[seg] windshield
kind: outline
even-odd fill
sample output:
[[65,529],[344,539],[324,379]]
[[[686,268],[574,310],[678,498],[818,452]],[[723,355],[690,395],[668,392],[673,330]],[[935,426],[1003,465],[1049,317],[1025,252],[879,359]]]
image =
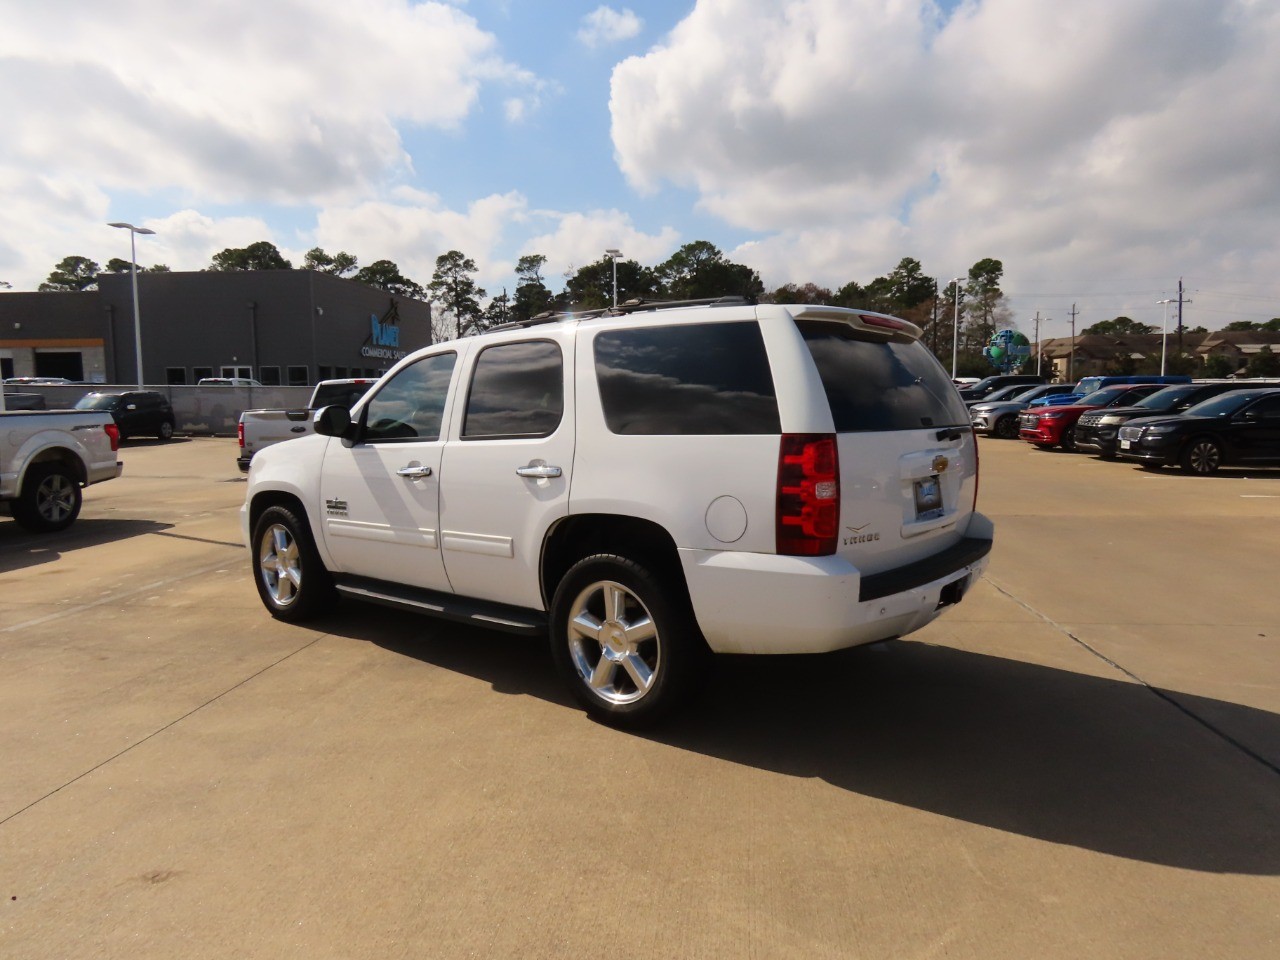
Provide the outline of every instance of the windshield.
[[109,410],[114,409],[119,405],[120,399],[119,395],[89,394],[77,401],[74,409],[85,410]]
[[1129,386],[1103,388],[1088,394],[1075,402],[1080,405],[1106,406],[1127,391]]
[[1174,409],[1188,396],[1200,388],[1194,384],[1188,386],[1168,387],[1158,391],[1133,404],[1133,407],[1161,411],[1166,411]]
[[1047,388],[1042,385],[1037,385],[1026,389],[1018,388],[1022,391],[1013,395],[1010,399],[1017,401],[1028,401],[1043,395],[1046,396],[1056,393],[1062,393],[1067,391],[1055,388]]
[[1185,416],[1212,417],[1229,417],[1255,397],[1247,392],[1228,392],[1202,402],[1185,410]]

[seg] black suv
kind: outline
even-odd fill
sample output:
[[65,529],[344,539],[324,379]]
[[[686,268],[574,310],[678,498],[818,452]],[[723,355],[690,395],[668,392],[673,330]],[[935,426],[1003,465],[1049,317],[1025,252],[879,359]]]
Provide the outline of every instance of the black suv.
[[1198,404],[1181,416],[1138,418],[1119,429],[1119,456],[1140,462],[1146,469],[1159,469],[1164,466],[1178,464],[1185,472],[1204,475],[1215,473],[1220,466],[1280,465],[1280,387],[1227,392]]
[[[1258,381],[1238,380],[1209,383],[1197,383],[1172,385],[1158,391],[1129,407],[1102,409],[1089,412],[1080,417],[1075,430],[1075,445],[1079,450],[1095,452],[1106,460],[1116,457],[1119,443],[1118,434],[1122,425],[1136,418],[1179,415],[1200,403],[1224,393],[1246,389],[1255,389],[1262,385]],[[1266,382],[1266,386],[1279,385]]]
[[87,394],[76,403],[76,410],[103,410],[111,413],[119,430],[121,440],[138,435],[154,436],[166,441],[173,436],[175,425],[174,413],[168,399],[164,394],[154,391],[125,391],[121,392],[92,392]]
[[967,404],[987,398],[991,393],[1006,386],[1022,384],[1028,387],[1049,382],[1047,378],[1039,375],[1017,374],[991,375],[975,384],[960,390],[960,396]]

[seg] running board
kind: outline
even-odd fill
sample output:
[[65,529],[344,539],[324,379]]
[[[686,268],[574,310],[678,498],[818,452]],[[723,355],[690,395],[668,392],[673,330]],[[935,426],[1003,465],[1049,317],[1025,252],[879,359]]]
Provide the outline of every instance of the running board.
[[367,578],[345,575],[335,575],[335,587],[343,596],[480,627],[525,635],[542,635],[547,631],[547,615],[541,611],[469,598]]

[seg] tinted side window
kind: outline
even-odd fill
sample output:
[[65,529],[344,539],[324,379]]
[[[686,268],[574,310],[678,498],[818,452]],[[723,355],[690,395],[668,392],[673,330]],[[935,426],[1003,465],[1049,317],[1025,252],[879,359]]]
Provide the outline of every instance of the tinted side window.
[[606,424],[614,434],[651,435],[780,434],[780,422],[773,380],[759,325],[750,321],[647,327],[599,333],[594,342],[595,367]]
[[563,411],[563,362],[560,347],[551,341],[531,341],[496,345],[485,349],[479,356],[473,375],[462,433],[464,439],[549,436],[559,426]]
[[920,342],[886,342],[870,339],[847,324],[818,321],[799,321],[798,326],[816,364],[829,402],[836,432],[886,431],[969,425],[968,411],[941,365]]
[[365,441],[388,441],[401,440],[432,441],[439,439],[443,413],[456,356],[453,352],[426,357],[404,368],[384,384],[363,411],[363,427],[361,439]]

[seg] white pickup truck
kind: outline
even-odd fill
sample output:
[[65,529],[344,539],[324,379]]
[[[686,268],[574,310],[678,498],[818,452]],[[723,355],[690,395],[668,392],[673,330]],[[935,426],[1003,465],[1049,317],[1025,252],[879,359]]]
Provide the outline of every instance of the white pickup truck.
[[0,405],[0,508],[8,512],[23,527],[34,532],[60,531],[74,522],[81,508],[83,487],[120,476],[123,466],[116,458],[119,442],[119,430],[109,412],[69,410],[43,411],[7,411]]
[[236,463],[242,472],[248,472],[253,456],[266,447],[279,442],[313,433],[312,414],[322,407],[336,404],[351,408],[377,380],[372,378],[345,378],[319,381],[305,409],[260,409],[246,410],[240,415],[238,426],[239,454]]

